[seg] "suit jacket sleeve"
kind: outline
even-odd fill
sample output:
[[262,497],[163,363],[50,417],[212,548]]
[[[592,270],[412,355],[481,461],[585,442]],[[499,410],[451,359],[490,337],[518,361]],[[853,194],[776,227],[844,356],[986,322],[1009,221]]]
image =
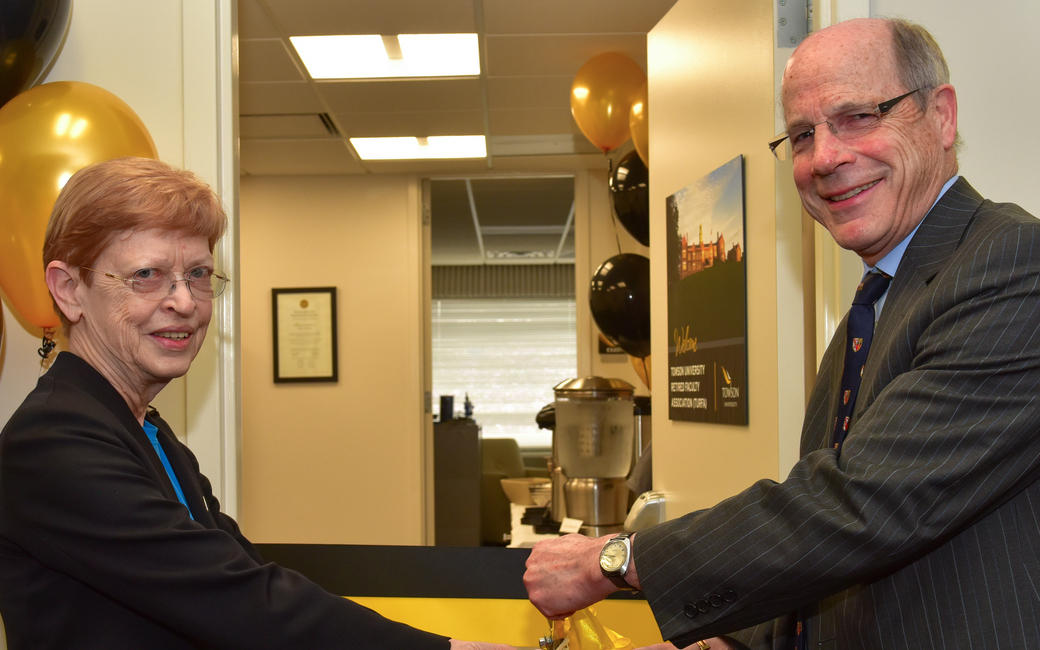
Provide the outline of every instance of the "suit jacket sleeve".
[[[825,357],[803,426],[802,456],[784,483],[763,480],[720,504],[637,534],[634,551],[641,582],[665,638],[683,644],[764,622],[841,591],[881,579],[941,547],[1035,481],[1040,471],[1040,396],[1040,223],[1016,207],[985,202],[961,179],[928,216],[903,258],[879,322],[849,434],[840,453],[829,447],[845,340],[841,327]],[[765,625],[756,633],[737,636],[751,647],[766,647],[779,626]]]

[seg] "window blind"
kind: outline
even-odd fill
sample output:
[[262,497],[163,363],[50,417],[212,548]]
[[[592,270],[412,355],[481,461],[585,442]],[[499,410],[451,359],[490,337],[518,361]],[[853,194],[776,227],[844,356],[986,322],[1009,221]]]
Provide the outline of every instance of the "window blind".
[[514,265],[474,265],[432,266],[432,298],[437,299],[462,298],[573,298],[575,294],[575,268],[573,264],[542,264]]
[[439,418],[440,396],[453,395],[455,413],[461,416],[467,393],[474,409],[473,417],[481,427],[482,437],[514,437],[521,447],[550,447],[552,432],[538,429],[535,418],[540,409],[553,401],[553,386],[576,375],[576,342],[575,299],[571,298],[460,299],[437,299],[432,302],[432,350],[434,411]]

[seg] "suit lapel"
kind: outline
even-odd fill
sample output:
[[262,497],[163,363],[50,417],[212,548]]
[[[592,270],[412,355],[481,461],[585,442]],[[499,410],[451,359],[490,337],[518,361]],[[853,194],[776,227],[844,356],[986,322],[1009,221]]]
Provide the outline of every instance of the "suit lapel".
[[[915,313],[914,304],[920,300],[929,284],[942,269],[960,245],[983,198],[961,177],[947,191],[929,213],[906,249],[889,290],[876,330],[864,372],[860,394],[857,400],[854,417],[858,417],[872,403],[883,386],[878,385],[880,366],[887,350],[893,349],[902,329],[898,325],[907,315]],[[904,365],[911,359],[904,359]]]

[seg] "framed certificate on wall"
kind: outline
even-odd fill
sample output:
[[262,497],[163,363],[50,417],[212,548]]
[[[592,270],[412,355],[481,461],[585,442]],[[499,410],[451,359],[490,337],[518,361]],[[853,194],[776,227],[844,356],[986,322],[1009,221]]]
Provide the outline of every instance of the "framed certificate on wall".
[[304,382],[338,382],[338,366],[336,296],[336,287],[272,289],[274,354],[273,355],[274,379],[275,383]]

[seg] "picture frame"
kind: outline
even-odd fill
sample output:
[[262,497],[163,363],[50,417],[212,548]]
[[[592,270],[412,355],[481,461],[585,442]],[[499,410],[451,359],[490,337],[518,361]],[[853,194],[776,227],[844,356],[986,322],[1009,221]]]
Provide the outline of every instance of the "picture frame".
[[674,421],[703,422],[741,426],[748,425],[746,210],[743,155],[739,155],[665,199],[668,284],[667,299],[669,344],[668,351],[668,418]]
[[338,363],[336,287],[311,287],[307,288],[272,288],[273,340],[273,370],[275,383],[338,382]]

